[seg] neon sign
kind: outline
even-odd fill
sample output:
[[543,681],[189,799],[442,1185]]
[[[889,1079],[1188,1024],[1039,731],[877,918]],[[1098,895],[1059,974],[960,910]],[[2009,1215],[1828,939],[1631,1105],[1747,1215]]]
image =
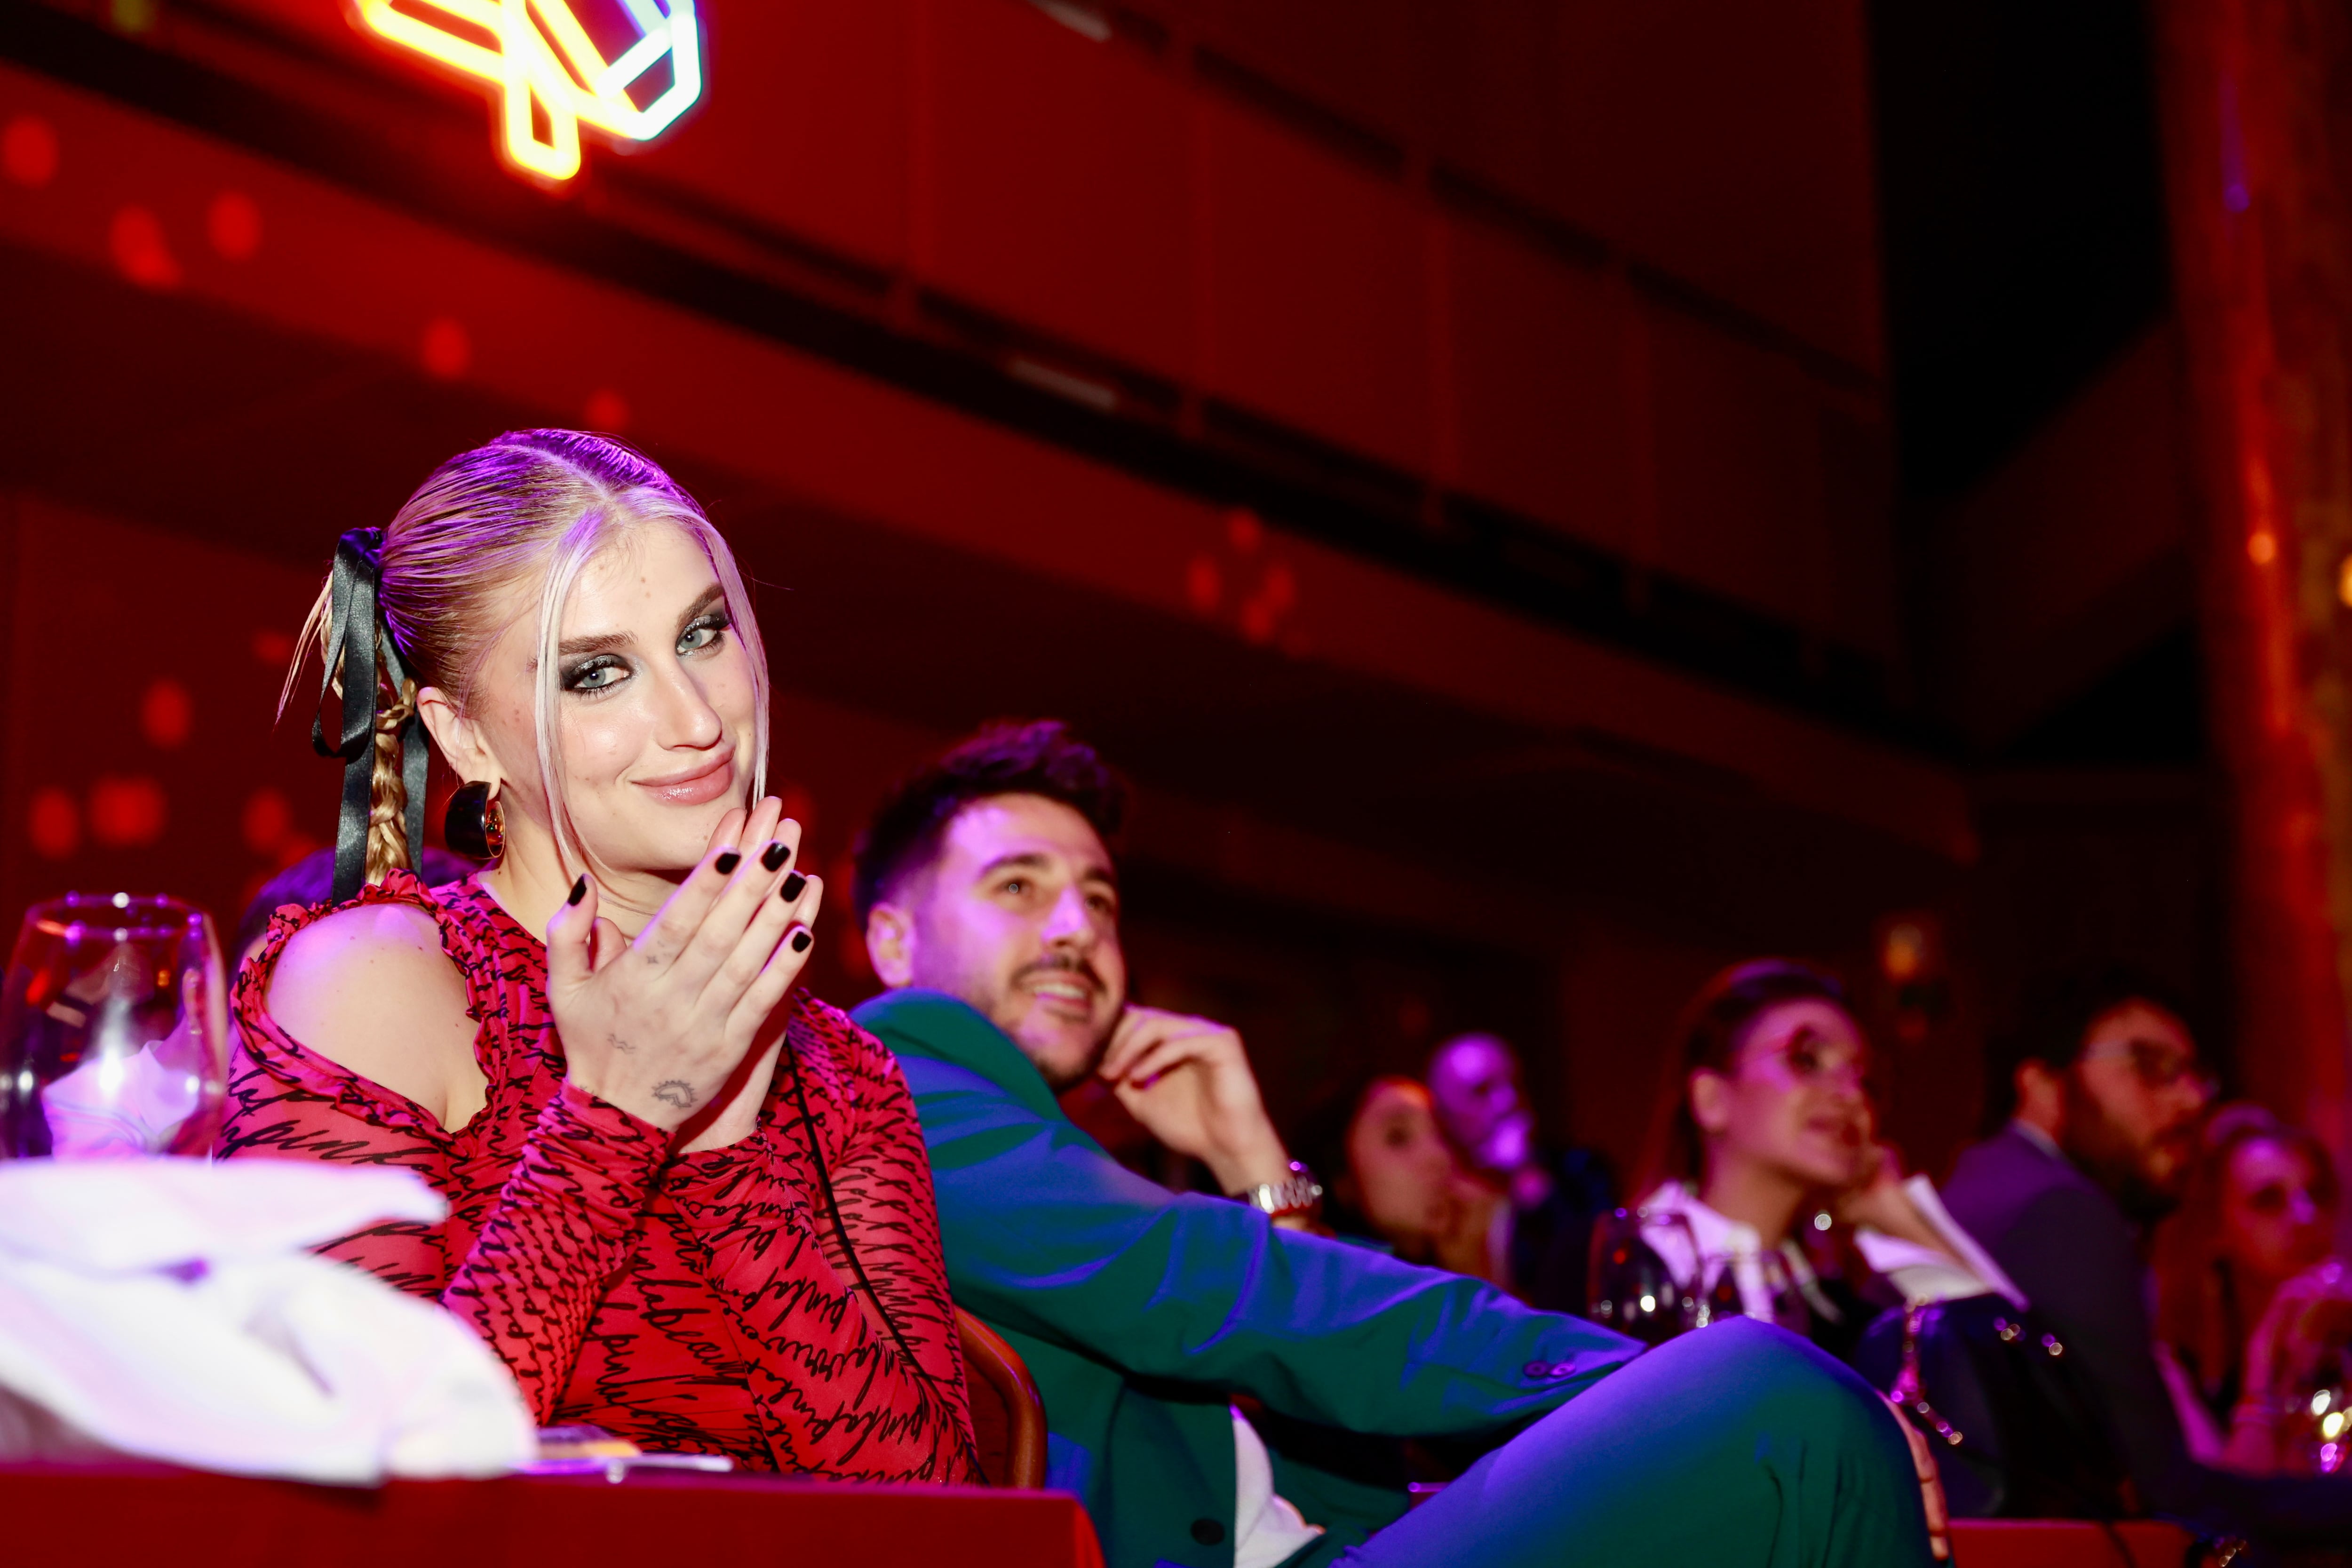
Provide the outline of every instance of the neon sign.
[[[530,175],[554,183],[571,178],[581,166],[580,129],[583,124],[621,141],[643,142],[661,134],[699,96],[702,85],[699,31],[693,0],[352,0],[359,24],[364,30],[491,86],[499,95],[501,150],[508,162]],[[591,12],[608,41],[621,44],[619,54],[609,57],[581,13]],[[667,61],[668,83],[663,87],[658,71]],[[653,94],[642,106],[632,91]]]

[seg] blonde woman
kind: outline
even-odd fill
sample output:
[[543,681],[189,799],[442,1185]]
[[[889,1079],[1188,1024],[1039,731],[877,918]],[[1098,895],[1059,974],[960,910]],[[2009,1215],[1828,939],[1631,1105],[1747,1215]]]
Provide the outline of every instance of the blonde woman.
[[[442,464],[383,531],[346,535],[307,635],[341,696],[344,807],[337,904],[281,910],[236,991],[243,1039],[222,1153],[404,1165],[434,1184],[452,1207],[440,1226],[381,1226],[324,1249],[457,1312],[503,1355],[543,1423],[594,1423],[656,1450],[726,1453],[748,1468],[887,1480],[978,1479],[921,1132],[894,1059],[838,1012],[794,990],[824,889],[798,868],[799,829],[763,792],[769,732],[766,658],[732,554],[692,499],[653,463],[615,442],[571,431],[515,432]],[[427,740],[466,784],[451,805],[450,837],[493,862],[470,880],[430,889],[415,878]]]

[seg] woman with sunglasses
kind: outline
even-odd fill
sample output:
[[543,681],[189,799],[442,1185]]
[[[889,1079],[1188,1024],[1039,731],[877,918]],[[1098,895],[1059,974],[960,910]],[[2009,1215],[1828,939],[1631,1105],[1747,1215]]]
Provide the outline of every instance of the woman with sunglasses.
[[1849,1226],[1864,1268],[1891,1278],[1890,1301],[2015,1290],[1944,1211],[1925,1178],[1903,1179],[1892,1151],[1879,1145],[1865,1087],[1870,1048],[1835,977],[1804,963],[1767,958],[1731,966],[1712,978],[1685,1009],[1675,1035],[1677,1072],[1667,1087],[1654,1142],[1647,1197],[1603,1224],[1594,1245],[1592,1316],[1652,1342],[1731,1316],[1780,1323],[1841,1357],[1850,1352],[1874,1310],[1824,1261],[1832,1225]]

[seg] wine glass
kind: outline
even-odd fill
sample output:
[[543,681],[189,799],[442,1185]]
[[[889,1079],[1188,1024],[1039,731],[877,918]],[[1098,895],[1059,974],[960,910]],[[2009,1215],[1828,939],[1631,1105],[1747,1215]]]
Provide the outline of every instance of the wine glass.
[[[1650,1217],[1646,1210],[1618,1210],[1597,1228],[1591,1273],[1589,1317],[1652,1346],[1707,1321],[1706,1304],[1677,1281],[1664,1257],[1642,1237],[1641,1226]],[[1700,1256],[1685,1217],[1676,1212],[1664,1216],[1668,1227],[1685,1238],[1687,1255],[1694,1259]]]
[[0,1157],[96,1158],[205,1154],[218,1128],[226,1094],[228,1040],[223,963],[212,921],[205,912],[173,897],[76,893],[36,905],[25,916],[0,996]]

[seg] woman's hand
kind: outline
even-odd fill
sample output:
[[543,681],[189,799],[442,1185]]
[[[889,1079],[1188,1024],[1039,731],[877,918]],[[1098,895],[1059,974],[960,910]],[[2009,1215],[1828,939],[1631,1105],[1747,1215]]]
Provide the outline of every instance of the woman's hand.
[[1900,1152],[1891,1145],[1873,1143],[1865,1147],[1861,1153],[1855,1180],[1832,1199],[1831,1209],[1835,1220],[1851,1226],[1866,1226],[1885,1236],[1898,1238],[1948,1258],[1953,1257],[1949,1244],[1928,1221],[1906,1189]]
[[795,870],[801,831],[772,798],[722,819],[703,858],[633,942],[598,914],[593,878],[583,878],[571,902],[551,921],[547,933],[550,1004],[567,1058],[569,1081],[653,1125],[675,1131],[718,1100],[803,967],[822,893],[821,879]]
[[2300,1395],[2318,1376],[2326,1363],[2352,1338],[2352,1274],[2339,1259],[2326,1259],[2281,1285],[2247,1343],[2245,1397],[2273,1408],[2285,1398]]
[[1854,1179],[1831,1199],[1832,1216],[1841,1223],[1856,1226],[1865,1225],[1894,1235],[1913,1216],[1913,1206],[1902,1190],[1903,1174],[1899,1157],[1890,1146],[1867,1142],[1858,1153]]
[[1506,1289],[1510,1289],[1507,1257],[1496,1257],[1492,1249],[1497,1211],[1508,1204],[1508,1195],[1488,1183],[1459,1170],[1451,1178],[1443,1207],[1444,1222],[1434,1237],[1434,1258],[1439,1268],[1486,1280]]

